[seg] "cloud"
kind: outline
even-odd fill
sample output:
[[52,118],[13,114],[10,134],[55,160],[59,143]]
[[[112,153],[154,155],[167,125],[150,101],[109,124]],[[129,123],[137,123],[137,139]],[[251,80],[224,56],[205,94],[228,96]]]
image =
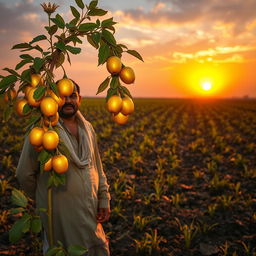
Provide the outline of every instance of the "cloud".
[[246,0],[246,5],[244,0],[231,0],[227,1],[219,0],[171,0],[173,1],[165,0],[160,1],[152,0],[147,0],[150,2],[155,2],[155,6],[149,11],[145,11],[145,9],[132,9],[125,11],[125,15],[134,21],[147,23],[154,27],[160,22],[168,22],[170,27],[173,24],[179,24],[194,23],[198,21],[205,23],[209,26],[217,22],[222,22],[226,24],[234,24],[233,31],[234,35],[242,33],[248,24],[255,20],[256,0]]
[[[2,59],[6,58],[6,50],[10,50],[11,47],[15,44],[28,41],[32,39],[35,35],[35,31],[40,31],[40,24],[43,24],[39,14],[41,11],[41,6],[36,6],[32,0],[22,0],[17,3],[12,5],[8,5],[4,3],[0,2],[0,43],[4,51],[0,53],[1,60]],[[15,53],[10,51],[8,54],[10,58]]]
[[15,5],[9,6],[1,2],[0,3],[0,30],[6,30],[17,31],[21,30],[32,31],[38,25],[33,22],[38,19],[38,14],[41,10],[41,7],[39,6],[34,5],[30,0],[22,0]]

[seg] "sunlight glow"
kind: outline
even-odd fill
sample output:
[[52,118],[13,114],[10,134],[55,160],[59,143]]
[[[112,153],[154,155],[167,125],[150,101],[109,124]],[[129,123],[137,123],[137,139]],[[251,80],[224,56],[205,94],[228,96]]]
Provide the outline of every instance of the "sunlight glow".
[[202,89],[206,91],[210,91],[208,90],[212,89],[212,83],[208,81],[206,81],[202,83]]

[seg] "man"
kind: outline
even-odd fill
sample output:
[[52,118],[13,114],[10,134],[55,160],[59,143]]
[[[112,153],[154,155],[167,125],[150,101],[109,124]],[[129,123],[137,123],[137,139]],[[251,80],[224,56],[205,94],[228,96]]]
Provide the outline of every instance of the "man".
[[[79,86],[75,83],[73,94],[65,98],[65,103],[59,110],[59,133],[60,139],[64,141],[70,152],[69,159],[69,167],[66,173],[66,184],[57,187],[53,187],[52,195],[53,205],[53,235],[54,243],[61,241],[65,247],[72,245],[79,245],[88,248],[88,256],[110,256],[109,251],[108,242],[105,236],[101,223],[108,220],[110,215],[110,196],[106,176],[103,170],[98,148],[95,131],[90,123],[86,121],[79,110],[81,99]],[[36,204],[37,208],[47,208],[47,183],[49,176],[49,172],[40,173],[39,169],[38,154],[33,148],[27,136],[24,144],[17,168],[16,174],[21,186],[30,197],[36,199]],[[45,212],[40,213],[46,235],[48,232],[47,217]],[[47,249],[48,243],[45,235],[44,244],[44,254]]]

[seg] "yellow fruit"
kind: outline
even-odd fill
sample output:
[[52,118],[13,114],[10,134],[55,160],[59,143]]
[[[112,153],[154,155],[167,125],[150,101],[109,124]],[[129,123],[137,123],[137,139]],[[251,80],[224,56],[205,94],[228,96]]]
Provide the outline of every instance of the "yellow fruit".
[[28,98],[28,94],[31,89],[33,89],[33,87],[31,86],[26,86],[24,91],[26,98]]
[[124,115],[120,112],[117,114],[113,114],[112,119],[113,117],[113,119],[116,123],[121,125],[125,124],[128,120],[129,115],[128,117],[128,115]]
[[28,101],[25,99],[19,99],[18,101],[17,99],[16,106],[16,110],[17,114],[21,116],[25,116],[23,113],[23,109],[26,104],[28,104]]
[[65,173],[68,169],[68,162],[67,158],[63,155],[57,155],[52,158],[52,166],[55,172],[61,174],[61,173]]
[[9,96],[11,100],[15,98],[17,95],[17,93],[15,89],[11,89],[10,91],[5,92],[4,97],[4,101],[7,102],[9,101]]
[[44,169],[43,167],[44,171],[50,171],[52,168],[52,158],[50,158],[44,165]]
[[45,126],[49,126],[51,124],[53,126],[54,126],[58,123],[59,117],[59,113],[57,112],[54,116],[46,117],[44,119],[44,124]]
[[52,130],[49,130],[45,132],[43,136],[43,142],[42,140],[43,146],[44,148],[48,150],[52,150],[56,148],[58,145],[59,141],[59,137],[57,133],[58,132],[56,132]]
[[30,131],[29,136],[29,140],[31,144],[32,145],[36,147],[37,147],[41,146],[43,141],[44,131],[42,128],[38,127],[35,127]]
[[119,75],[121,80],[125,83],[128,84],[130,84],[134,82],[135,80],[135,74],[132,68],[128,67],[124,67],[124,69],[123,67]]
[[47,116],[47,117],[56,115],[56,114],[58,110],[58,105],[56,101],[51,97],[46,97],[41,101],[40,108],[42,113],[46,116]]
[[122,104],[121,113],[125,115],[129,115],[133,113],[134,111],[134,104],[131,98],[127,96],[122,99]]
[[122,106],[122,99],[121,97],[117,95],[114,95],[110,97],[107,102],[106,106],[108,111],[112,113],[117,113],[121,110]]
[[31,77],[31,85],[32,87],[36,87],[41,81],[42,84],[41,76],[38,74],[32,74]]
[[66,96],[70,96],[73,92],[74,88],[74,84],[73,83],[70,79],[65,78],[61,80],[60,80],[57,85],[57,86],[60,96],[64,97]]
[[29,90],[27,98],[28,102],[29,105],[34,107],[38,107],[40,105],[41,101],[41,99],[39,100],[35,100],[34,95],[35,90],[36,92],[36,88],[31,88],[33,89]]
[[62,107],[65,103],[65,98],[63,97],[59,97],[51,90],[49,90],[48,93],[57,103],[59,107]]
[[106,64],[107,69],[109,73],[114,74],[114,75],[119,73],[120,72],[122,68],[122,64],[120,58],[116,56],[112,56],[108,58]]

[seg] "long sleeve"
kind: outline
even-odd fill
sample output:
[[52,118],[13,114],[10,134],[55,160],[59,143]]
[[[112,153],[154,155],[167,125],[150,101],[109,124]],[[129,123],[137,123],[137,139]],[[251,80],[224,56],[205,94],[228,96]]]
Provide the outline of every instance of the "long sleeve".
[[110,208],[110,201],[111,197],[109,191],[109,186],[107,182],[107,178],[104,172],[102,164],[101,159],[99,152],[96,134],[95,133],[93,129],[94,141],[94,149],[96,164],[98,170],[99,178],[99,188],[98,192],[99,208]]
[[37,160],[37,156],[38,154],[33,148],[29,141],[28,135],[25,139],[23,147],[21,154],[16,171],[16,175],[21,187],[26,193],[27,195],[33,199],[35,198],[36,184],[36,174],[39,170],[39,164]]

